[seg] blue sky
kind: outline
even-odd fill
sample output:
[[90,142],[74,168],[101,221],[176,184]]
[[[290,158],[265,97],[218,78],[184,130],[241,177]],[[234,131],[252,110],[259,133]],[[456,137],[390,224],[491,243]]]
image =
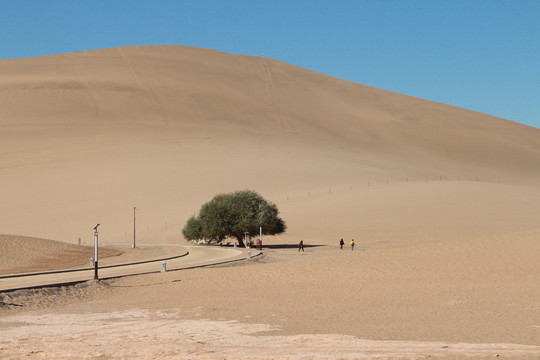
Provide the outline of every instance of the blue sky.
[[191,1],[47,0],[0,0],[0,59],[17,58],[129,45],[186,45],[214,49],[232,53],[270,57],[323,73],[363,84],[482,112],[540,128],[540,0],[415,0],[331,1],[313,0],[221,1],[195,0]]

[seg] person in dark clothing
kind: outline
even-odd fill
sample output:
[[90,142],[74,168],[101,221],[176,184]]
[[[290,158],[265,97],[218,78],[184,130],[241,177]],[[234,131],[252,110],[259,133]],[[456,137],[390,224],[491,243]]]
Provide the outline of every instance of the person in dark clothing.
[[340,241],[340,249],[343,250],[344,242],[344,241],[342,238]]
[[298,251],[302,250],[300,251],[304,252],[304,246],[303,241],[302,239],[299,243],[298,247],[299,247]]

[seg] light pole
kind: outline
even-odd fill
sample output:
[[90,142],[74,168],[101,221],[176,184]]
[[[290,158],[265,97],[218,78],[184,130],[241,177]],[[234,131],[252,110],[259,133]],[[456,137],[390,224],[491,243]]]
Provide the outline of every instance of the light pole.
[[135,248],[136,246],[136,211],[139,208],[135,207],[133,209],[133,246],[131,247]]
[[98,276],[98,231],[98,227],[100,224],[99,223],[95,225],[93,229],[94,231],[94,242],[95,248],[94,267],[94,279],[99,279]]

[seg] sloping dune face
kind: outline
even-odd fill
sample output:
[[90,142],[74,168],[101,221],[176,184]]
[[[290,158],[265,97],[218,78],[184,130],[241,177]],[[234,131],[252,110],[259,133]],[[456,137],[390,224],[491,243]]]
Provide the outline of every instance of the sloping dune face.
[[[108,49],[35,58],[0,61],[0,231],[5,233],[44,237],[73,243],[79,237],[91,242],[93,224],[101,223],[101,237],[108,243],[129,243],[133,235],[133,207],[137,205],[137,233],[143,241],[178,241],[184,221],[216,193],[247,188],[254,189],[277,204],[290,217],[285,219],[293,233],[300,236],[311,227],[304,210],[320,213],[326,223],[325,236],[348,226],[343,219],[356,209],[354,203],[365,200],[365,190],[355,191],[368,185],[449,180],[511,184],[537,187],[540,183],[540,130],[486,115],[337,79],[271,59],[227,54],[210,50],[176,46],[145,46]],[[314,203],[307,200],[321,193],[350,192]],[[322,204],[328,211],[312,211],[317,204]],[[527,200],[531,197],[520,190],[520,199]],[[493,199],[494,190],[484,196]]]

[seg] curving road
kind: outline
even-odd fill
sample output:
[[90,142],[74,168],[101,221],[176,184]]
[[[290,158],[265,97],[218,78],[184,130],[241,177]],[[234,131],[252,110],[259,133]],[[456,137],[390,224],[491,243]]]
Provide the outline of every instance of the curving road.
[[[236,249],[217,247],[181,246],[185,251],[180,251],[177,257],[165,260],[167,271],[186,269],[211,265],[241,260],[247,258],[247,253],[246,249]],[[26,274],[21,274],[13,276],[6,276],[0,277],[0,291],[4,291],[55,285],[75,283],[90,280],[94,278],[94,269],[91,268],[76,270],[66,270],[53,272]],[[157,259],[149,261],[136,263],[112,265],[98,269],[99,279],[105,279],[123,276],[149,273],[161,271],[163,259]],[[251,255],[255,256],[259,254],[259,250],[251,249]]]

